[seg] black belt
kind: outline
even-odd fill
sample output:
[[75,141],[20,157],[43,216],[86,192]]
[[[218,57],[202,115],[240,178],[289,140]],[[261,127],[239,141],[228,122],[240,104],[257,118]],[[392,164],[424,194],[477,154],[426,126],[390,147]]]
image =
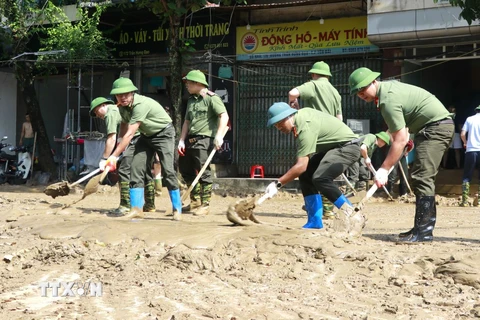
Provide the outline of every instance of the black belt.
[[187,139],[190,144],[192,144],[202,139],[206,139],[207,138],[211,139],[211,137],[210,136],[200,135],[197,135],[193,136],[188,136]]
[[426,127],[438,125],[443,124],[454,124],[454,120],[450,118],[445,118],[443,119],[442,119],[438,121],[430,123],[427,124]]
[[342,147],[354,144],[358,144],[362,142],[365,138],[365,136],[362,136],[362,137],[349,141],[343,144],[341,144]]

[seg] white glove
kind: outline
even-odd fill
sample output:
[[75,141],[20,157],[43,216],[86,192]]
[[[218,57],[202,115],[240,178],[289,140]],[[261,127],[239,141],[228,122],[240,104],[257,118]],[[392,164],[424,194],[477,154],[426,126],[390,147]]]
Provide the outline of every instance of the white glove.
[[267,187],[265,191],[265,194],[268,195],[268,198],[272,198],[274,196],[278,193],[277,182],[271,182]]
[[178,147],[177,146],[178,153],[182,156],[186,155],[185,154],[185,144],[184,140],[179,140]]
[[222,146],[224,141],[222,140],[224,139],[218,136],[217,135],[214,139],[214,142],[213,142],[216,149],[219,150]]
[[384,169],[385,168],[381,168],[377,170],[375,177],[375,182],[378,187],[382,187],[387,184],[388,180],[388,176],[389,174],[388,170]]
[[106,161],[104,167],[105,170],[108,167],[111,172],[116,170],[117,166],[117,162],[119,158],[115,156],[111,155]]
[[365,165],[370,166],[371,164],[371,159],[368,157],[364,159]]
[[99,165],[98,165],[101,171],[104,171],[105,169],[105,165],[107,160],[106,158],[102,158],[99,163]]

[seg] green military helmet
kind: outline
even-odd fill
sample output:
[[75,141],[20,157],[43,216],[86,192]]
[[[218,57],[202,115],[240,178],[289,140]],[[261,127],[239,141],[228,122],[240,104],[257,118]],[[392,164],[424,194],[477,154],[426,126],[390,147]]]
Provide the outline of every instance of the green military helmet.
[[365,67],[361,67],[352,72],[352,73],[349,77],[349,81],[350,93],[351,95],[355,95],[361,89],[367,86],[380,76],[380,73],[371,71],[371,70]]
[[323,61],[319,61],[321,62],[316,62],[308,72],[309,73],[320,74],[318,75],[332,76],[329,65]]
[[193,70],[189,72],[188,73],[186,76],[181,79],[186,80],[187,80],[199,83],[204,85],[207,87],[209,86],[206,80],[205,74],[199,70]]
[[280,121],[297,112],[298,112],[298,110],[290,107],[287,103],[283,102],[275,102],[268,110],[268,117],[269,119],[267,123],[267,127],[270,127]]
[[384,131],[380,132],[374,135],[378,138],[382,140],[388,145],[390,145],[390,137],[388,133]]
[[111,104],[116,104],[111,100],[107,99],[103,97],[98,97],[93,100],[92,101],[90,105],[90,116],[95,117],[96,117],[96,115],[94,111],[96,107],[97,107],[102,104],[106,103]]
[[129,78],[121,77],[114,81],[111,92],[110,93],[111,95],[115,95],[127,93],[137,91],[138,89]]

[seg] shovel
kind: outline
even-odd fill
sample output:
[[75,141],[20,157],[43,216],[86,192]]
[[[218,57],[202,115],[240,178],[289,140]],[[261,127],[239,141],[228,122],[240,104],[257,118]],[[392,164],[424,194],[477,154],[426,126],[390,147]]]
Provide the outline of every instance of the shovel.
[[250,199],[242,199],[230,205],[227,210],[227,219],[231,222],[237,225],[246,226],[251,225],[251,222],[246,221],[249,220],[255,223],[260,224],[261,222],[255,217],[253,213],[253,209],[258,205],[262,204],[268,198],[268,194],[265,194],[261,197],[255,201],[255,197]]
[[64,181],[47,186],[44,191],[45,194],[51,196],[52,198],[56,198],[58,196],[65,196],[69,194],[72,187],[73,187],[77,185],[95,175],[99,173],[100,169],[98,168],[83,177],[75,182],[71,184],[69,184],[65,181]]
[[346,176],[343,172],[342,175],[341,175],[344,181],[349,187],[352,191],[353,195],[356,196],[357,194],[357,192]]
[[402,166],[401,162],[399,162],[398,166],[403,178],[411,196],[414,196],[414,194],[411,188],[407,178],[404,170]]
[[[83,197],[80,200],[84,199],[85,197],[98,191],[98,188],[102,183],[108,174],[111,170],[111,166],[106,166],[101,175],[95,177],[90,180],[87,184],[84,189]],[[117,159],[117,161],[121,160],[123,157],[123,152]]]
[[[362,210],[365,205],[365,204],[374,194],[378,189],[378,187],[375,182],[370,189],[368,191],[366,195],[357,205],[354,210],[356,212]],[[392,169],[393,171],[394,166],[392,166],[389,171],[388,173],[391,173]]]
[[[393,201],[393,198],[385,186],[383,186],[383,189],[384,191],[387,195],[389,199],[389,201]],[[371,164],[369,165],[367,165],[367,166],[373,175],[374,176],[376,175],[376,171]]]
[[[182,203],[189,198],[189,196],[191,192],[202,176],[208,165],[209,165],[213,158],[217,150],[213,148],[203,166],[199,172],[198,173],[196,177],[187,190],[182,196],[181,199]],[[227,127],[226,125],[225,130],[222,134],[223,138],[229,129],[228,125]]]

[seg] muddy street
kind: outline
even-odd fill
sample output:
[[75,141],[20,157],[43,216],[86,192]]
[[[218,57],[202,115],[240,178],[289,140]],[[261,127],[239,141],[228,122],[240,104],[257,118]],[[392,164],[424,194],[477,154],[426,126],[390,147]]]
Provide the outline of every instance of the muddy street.
[[[396,233],[408,230],[413,225],[414,205],[407,200],[391,202],[375,199],[364,207],[368,220],[362,238],[341,239],[331,229],[332,221],[326,221],[324,230],[301,230],[306,219],[301,196],[284,193],[255,207],[255,217],[267,225],[233,226],[226,218],[227,207],[240,198],[213,196],[210,216],[199,217],[184,213],[182,221],[171,221],[171,206],[166,190],[156,200],[157,212],[146,214],[146,219],[130,220],[110,217],[107,212],[118,205],[118,189],[106,186],[71,206],[66,206],[82,197],[81,191],[53,199],[43,194],[41,188],[1,185],[0,193],[0,319],[11,319],[255,319],[463,319],[480,318],[480,209],[454,207],[455,199],[439,198],[438,217],[434,242],[414,245],[400,245],[395,243]],[[60,285],[56,298],[51,287],[43,297],[41,286],[53,282],[74,283],[70,292]],[[90,283],[101,284],[101,292],[91,297],[88,288],[82,296],[80,286]]]

